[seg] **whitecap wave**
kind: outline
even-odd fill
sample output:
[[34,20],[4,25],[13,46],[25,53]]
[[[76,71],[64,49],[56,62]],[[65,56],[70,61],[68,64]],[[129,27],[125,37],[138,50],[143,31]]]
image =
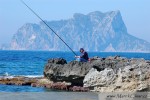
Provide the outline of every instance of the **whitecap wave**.
[[21,77],[34,78],[40,78],[45,76],[43,75],[11,75],[6,72],[5,74],[1,75],[0,74],[0,78],[8,78]]
[[44,75],[19,75],[24,77],[33,78],[44,77]]

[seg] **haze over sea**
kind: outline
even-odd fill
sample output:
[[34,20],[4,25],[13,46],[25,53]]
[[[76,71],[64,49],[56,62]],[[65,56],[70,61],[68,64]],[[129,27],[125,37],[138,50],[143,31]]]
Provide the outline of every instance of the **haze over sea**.
[[[48,59],[53,58],[63,58],[67,60],[69,62],[73,60],[75,60],[74,55],[72,52],[68,52],[44,51],[0,51],[0,77],[2,77],[6,75],[11,76],[26,76],[30,77],[43,76],[44,65],[46,64]],[[147,60],[150,60],[150,53],[134,53],[110,52],[89,52],[89,57],[97,56],[102,57],[114,56],[118,55],[122,57],[133,58],[143,58]],[[43,88],[38,88],[27,86],[12,86],[0,85],[0,92],[40,92],[53,91]],[[79,52],[76,53],[79,54]]]

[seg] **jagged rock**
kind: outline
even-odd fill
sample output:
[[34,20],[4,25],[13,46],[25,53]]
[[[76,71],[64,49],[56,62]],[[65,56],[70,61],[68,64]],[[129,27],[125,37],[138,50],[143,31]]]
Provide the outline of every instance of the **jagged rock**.
[[[92,68],[89,72],[85,77],[83,82],[85,87],[89,87],[89,88],[93,87],[93,90],[91,91],[108,92],[128,92],[145,91],[149,91],[150,89],[150,65],[143,59],[135,59],[125,60],[127,64],[126,64],[122,62],[123,58],[121,61],[117,61],[116,65],[115,64],[113,68],[112,66],[112,69],[105,68],[104,70],[100,71],[97,70]],[[119,69],[116,67],[121,62],[122,64]],[[116,61],[112,56],[111,58],[111,62]],[[110,59],[110,57],[106,59]],[[121,59],[120,57],[119,59]]]
[[57,59],[50,59],[49,58],[48,63],[60,64],[64,65],[62,64],[67,64],[67,61],[65,59],[59,58]]
[[47,77],[49,79],[54,81],[55,82],[63,81],[70,82],[74,85],[77,85],[82,86],[83,84],[83,80],[85,76],[89,71],[92,68],[94,68],[98,70],[99,71],[101,71],[105,69],[106,68],[110,68],[114,69],[115,73],[116,71],[116,70],[122,66],[127,65],[126,63],[119,59],[123,59],[121,58],[113,57],[114,60],[112,61],[113,60],[97,57],[93,57],[90,62],[84,63],[86,62],[81,62],[73,61],[66,64],[67,63],[55,63],[58,62],[65,62],[65,60],[63,59],[58,58],[56,59],[52,59],[48,60],[48,62],[45,67],[44,72],[45,77]]
[[84,81],[84,87],[97,86],[108,86],[112,83],[115,78],[116,77],[114,72],[113,69],[107,68],[105,70],[101,71],[100,72],[93,68],[89,71],[89,72],[85,77],[83,83]]
[[138,84],[137,91],[142,91],[147,90],[147,92],[149,88],[148,84],[149,85],[147,81],[140,81]]
[[[123,57],[117,56],[113,57],[111,57],[103,58],[95,57],[91,58],[90,62],[80,62],[74,61],[67,63],[66,63],[64,59],[50,59],[46,65],[44,71],[44,76],[49,79],[55,82],[63,82],[63,81],[72,83],[71,84],[71,86],[82,86],[90,88],[91,91],[109,92],[118,91],[123,91],[121,92],[128,91],[138,91],[149,90],[150,68],[149,61],[147,61],[143,59],[128,59]],[[58,62],[63,62],[61,63],[56,63]]]
[[58,62],[61,62],[65,60],[63,59],[52,59],[55,61],[51,62],[51,60],[49,60],[45,67],[44,74],[44,76],[51,80],[53,80],[55,82],[59,82],[63,81],[70,82],[73,84],[71,85],[76,85],[78,86],[83,85],[83,81],[84,77],[88,72],[91,68],[90,63],[81,62],[73,61],[67,64],[57,63],[52,63],[56,61],[55,60]]

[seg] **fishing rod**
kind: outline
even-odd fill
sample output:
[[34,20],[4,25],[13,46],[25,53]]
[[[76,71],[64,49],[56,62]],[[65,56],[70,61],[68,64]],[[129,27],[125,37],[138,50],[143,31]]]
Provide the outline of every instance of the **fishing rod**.
[[77,55],[66,42],[53,30],[41,17],[34,11],[22,0],[20,0],[28,9],[40,19],[53,33],[55,33],[56,36],[69,48],[76,57]]

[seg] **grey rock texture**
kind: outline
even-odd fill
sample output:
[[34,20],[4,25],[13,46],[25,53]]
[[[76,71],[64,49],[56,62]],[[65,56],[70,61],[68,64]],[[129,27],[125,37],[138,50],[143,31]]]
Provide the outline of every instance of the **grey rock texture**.
[[51,80],[55,82],[62,82],[64,81],[73,83],[71,84],[74,85],[78,86],[82,85],[81,86],[83,85],[83,81],[84,77],[88,72],[91,68],[90,64],[89,63],[85,63],[81,62],[73,61],[67,64],[66,65],[66,61],[63,59],[51,59],[47,61],[49,62],[45,65],[44,73],[44,76]]
[[[117,63],[113,66],[121,66],[119,67],[114,67],[108,68],[108,67],[101,71],[99,71],[96,69],[92,68],[89,72],[85,77],[83,83],[84,83],[84,87],[88,87],[92,88],[92,91],[105,92],[129,92],[146,91],[150,91],[150,64],[149,62],[144,60],[145,59],[134,59],[124,60],[122,59],[122,61],[120,57],[119,59],[112,59],[111,58],[111,62],[115,62]],[[124,65],[124,61],[128,64]],[[121,62],[122,63],[119,63],[119,61],[120,58]]]
[[63,59],[52,59],[48,60],[48,62],[45,66],[44,72],[44,76],[51,80],[55,82],[62,82],[64,81],[69,82],[73,85],[77,86],[77,85],[86,87],[90,88],[91,91],[108,92],[117,92],[115,91],[123,92],[128,91],[132,92],[137,91],[149,91],[150,89],[150,61],[142,59],[129,59],[122,57],[117,56],[115,57],[100,58],[96,57],[92,58],[90,62],[81,62],[73,61],[68,63]]

